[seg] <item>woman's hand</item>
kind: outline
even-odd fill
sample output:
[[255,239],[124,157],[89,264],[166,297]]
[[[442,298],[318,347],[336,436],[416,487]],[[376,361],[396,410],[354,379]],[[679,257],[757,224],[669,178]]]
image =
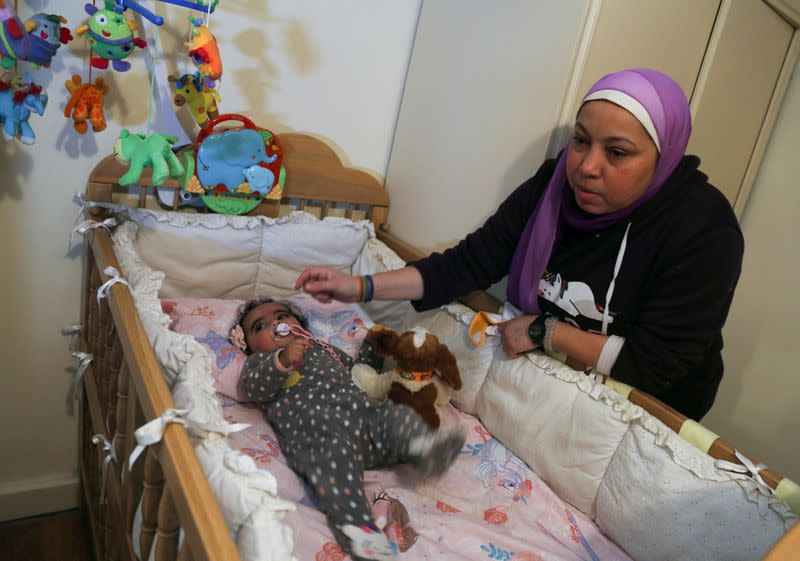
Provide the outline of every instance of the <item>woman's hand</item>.
[[528,333],[528,329],[531,323],[538,316],[532,315],[523,315],[504,322],[498,326],[501,337],[501,344],[503,349],[507,356],[514,358],[526,353],[536,348]]
[[320,302],[327,303],[335,299],[342,302],[357,302],[361,294],[361,279],[331,268],[310,268],[303,271],[296,281],[295,289],[300,289],[309,294]]
[[286,371],[299,368],[302,364],[306,354],[311,344],[305,339],[298,337],[287,344],[276,357],[277,365],[281,369]]

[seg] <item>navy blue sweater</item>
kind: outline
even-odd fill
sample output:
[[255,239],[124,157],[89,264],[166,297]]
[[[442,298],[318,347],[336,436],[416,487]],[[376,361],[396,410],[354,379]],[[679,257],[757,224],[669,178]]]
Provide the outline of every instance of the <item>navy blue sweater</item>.
[[[607,334],[623,336],[626,340],[610,374],[615,379],[647,392],[697,421],[711,408],[723,373],[721,328],[725,322],[740,272],[744,244],[739,225],[728,201],[698,169],[699,158],[686,156],[661,190],[627,219],[599,232],[584,233],[564,228],[540,285],[539,308],[585,330],[600,332],[602,312],[626,225],[630,224],[627,246],[609,306],[611,318]],[[555,168],[555,160],[547,160],[534,176],[516,189],[484,224],[454,247],[411,264],[423,275],[424,297],[412,303],[417,310],[432,309],[476,289],[484,290],[507,275],[520,236]]]

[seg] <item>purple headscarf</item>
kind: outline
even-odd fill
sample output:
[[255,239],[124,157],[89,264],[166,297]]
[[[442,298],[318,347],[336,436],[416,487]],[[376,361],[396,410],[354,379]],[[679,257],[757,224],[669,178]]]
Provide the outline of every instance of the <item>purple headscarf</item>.
[[655,70],[639,68],[620,71],[605,76],[593,85],[584,99],[606,99],[619,105],[618,92],[625,98],[632,98],[634,104],[647,115],[637,115],[626,106],[651,134],[656,133],[655,143],[660,149],[659,158],[651,182],[642,196],[630,206],[607,214],[589,215],[578,207],[566,177],[566,158],[568,147],[561,154],[554,173],[522,234],[511,263],[507,291],[508,300],[528,314],[539,314],[538,286],[553,250],[560,219],[571,228],[585,232],[598,231],[628,217],[637,208],[652,198],[660,189],[681,161],[691,133],[691,117],[688,102],[679,85],[671,78]]

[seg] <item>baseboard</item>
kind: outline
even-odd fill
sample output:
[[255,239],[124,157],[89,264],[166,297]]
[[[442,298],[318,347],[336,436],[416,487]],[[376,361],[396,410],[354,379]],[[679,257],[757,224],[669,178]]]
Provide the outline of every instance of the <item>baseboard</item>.
[[80,483],[77,477],[52,477],[23,480],[0,484],[0,522],[76,508],[80,503]]

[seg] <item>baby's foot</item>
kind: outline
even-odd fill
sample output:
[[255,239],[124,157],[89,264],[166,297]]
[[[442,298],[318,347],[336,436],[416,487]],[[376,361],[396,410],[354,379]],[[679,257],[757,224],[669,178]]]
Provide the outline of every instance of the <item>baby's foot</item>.
[[385,534],[373,525],[363,525],[359,527],[352,525],[345,525],[340,528],[351,540],[351,548],[353,559],[376,561],[394,561],[396,558],[394,552],[394,548]]
[[462,431],[442,429],[441,430],[411,439],[409,446],[409,454],[416,459],[415,465],[423,477],[437,477],[443,474],[447,470],[461,450],[466,440]]

